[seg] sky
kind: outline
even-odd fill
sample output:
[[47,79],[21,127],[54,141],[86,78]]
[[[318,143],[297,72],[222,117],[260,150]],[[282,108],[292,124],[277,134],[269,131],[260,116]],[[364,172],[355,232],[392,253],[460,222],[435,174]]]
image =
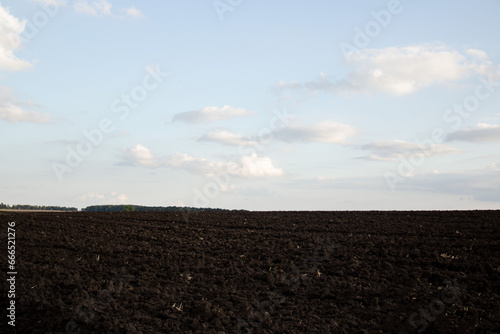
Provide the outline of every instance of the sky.
[[318,1],[172,0],[0,0],[0,202],[11,204],[61,205],[80,208],[101,204],[129,204],[159,206],[185,206],[256,210],[425,210],[500,209],[500,45],[498,41],[500,0],[465,1],[461,0],[425,1],[398,0]]

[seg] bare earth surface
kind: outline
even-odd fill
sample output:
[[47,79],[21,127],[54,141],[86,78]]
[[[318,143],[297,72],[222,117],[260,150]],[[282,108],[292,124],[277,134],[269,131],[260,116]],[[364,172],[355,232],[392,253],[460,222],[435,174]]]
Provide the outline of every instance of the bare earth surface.
[[16,333],[374,333],[500,333],[500,211],[418,212],[200,212],[184,216],[180,213],[86,213],[0,212],[2,277],[2,326],[7,326],[7,222],[16,222]]

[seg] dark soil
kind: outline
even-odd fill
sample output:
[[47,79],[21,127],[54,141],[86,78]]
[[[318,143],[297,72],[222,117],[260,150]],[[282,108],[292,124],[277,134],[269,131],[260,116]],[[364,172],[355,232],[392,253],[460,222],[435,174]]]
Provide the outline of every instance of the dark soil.
[[202,212],[185,215],[178,213],[24,213],[0,212],[2,277],[2,326],[6,326],[7,290],[7,222],[16,222],[16,329],[18,333],[374,333],[500,333],[500,211],[418,212]]

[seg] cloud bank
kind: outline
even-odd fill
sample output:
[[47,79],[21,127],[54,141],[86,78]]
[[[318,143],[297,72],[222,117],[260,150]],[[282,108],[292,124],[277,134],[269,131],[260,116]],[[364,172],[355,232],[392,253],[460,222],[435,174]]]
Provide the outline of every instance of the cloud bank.
[[297,91],[313,94],[318,93],[350,94],[361,93],[385,93],[398,96],[407,95],[431,86],[439,84],[456,83],[475,74],[486,75],[493,73],[500,76],[500,67],[495,67],[483,50],[469,49],[461,52],[444,45],[416,45],[404,47],[392,47],[377,49],[364,49],[350,55],[349,59],[352,70],[345,78],[334,80],[326,74],[322,73],[318,79],[301,83],[297,81],[281,81],[273,88],[278,91],[288,90]]

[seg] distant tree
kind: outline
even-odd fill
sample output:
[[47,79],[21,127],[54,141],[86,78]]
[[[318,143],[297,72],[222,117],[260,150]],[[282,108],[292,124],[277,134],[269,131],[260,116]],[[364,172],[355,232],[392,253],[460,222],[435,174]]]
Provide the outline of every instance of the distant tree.
[[123,207],[123,211],[130,212],[131,212],[135,211],[135,207],[131,205],[126,205]]

